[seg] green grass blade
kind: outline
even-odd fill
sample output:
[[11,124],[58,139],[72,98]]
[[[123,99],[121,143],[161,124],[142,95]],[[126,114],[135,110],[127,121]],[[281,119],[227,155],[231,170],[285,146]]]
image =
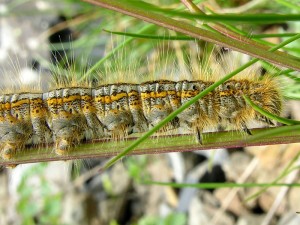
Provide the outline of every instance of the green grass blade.
[[300,121],[293,120],[280,117],[269,112],[263,109],[251,101],[249,97],[244,95],[245,96],[243,96],[247,104],[249,105],[255,110],[261,114],[273,120],[275,120],[281,123],[288,125],[295,125],[300,124]]
[[286,126],[278,127],[271,129],[266,130],[262,132],[248,137],[247,140],[252,141],[253,141],[268,137],[272,137],[285,134],[286,133],[293,133],[297,132],[298,129],[300,129],[300,125],[292,125],[290,126]]
[[296,4],[293,4],[292,2],[284,0],[275,0],[277,3],[290,8],[293,10],[297,10],[300,11],[300,6]]
[[[294,84],[296,85],[292,85],[285,89],[284,94],[285,97],[287,98],[296,100],[300,100],[300,84]],[[295,76],[294,80],[299,82],[300,78],[296,77]],[[292,78],[289,76],[288,76],[288,77]]]
[[300,19],[300,14],[225,14],[221,15],[221,14],[208,15],[195,13],[177,12],[172,11],[172,9],[165,11],[166,9],[163,11],[159,9],[160,10],[152,10],[155,11],[162,12],[187,19],[196,19],[207,22],[220,22],[220,21],[224,22],[247,23],[268,24],[279,22],[295,21],[299,21]]
[[103,29],[103,31],[108,32],[112,34],[115,34],[125,36],[140,38],[146,39],[163,40],[195,40],[195,38],[193,38],[185,36],[165,36],[145,34],[138,34],[125,32],[121,32],[111,31]]
[[252,34],[251,33],[250,38],[262,38],[277,37],[291,37],[297,35],[297,33],[275,33],[273,34]]

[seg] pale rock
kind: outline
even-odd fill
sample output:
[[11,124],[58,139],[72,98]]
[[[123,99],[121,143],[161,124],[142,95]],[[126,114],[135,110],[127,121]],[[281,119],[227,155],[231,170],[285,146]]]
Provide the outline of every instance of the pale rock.
[[[295,187],[296,188],[291,188],[288,193],[288,201],[290,210],[296,212],[300,212],[300,199],[299,188]],[[298,183],[300,182],[299,179],[296,181],[294,181]],[[299,216],[300,218],[300,215],[298,215]]]
[[269,148],[267,147],[269,146],[248,146],[250,147],[246,147],[244,148],[246,153],[247,153],[254,156],[259,156],[264,153],[265,149]]
[[[157,185],[140,185],[134,184],[134,187],[138,196],[142,196],[141,200],[141,204],[144,207],[140,207],[143,212],[145,216],[154,216],[159,215],[159,206],[164,202],[173,202],[174,204],[174,199],[166,199],[170,197],[167,193],[169,187],[165,187]],[[165,155],[162,154],[160,155],[149,156],[149,164],[147,167],[147,171],[152,180],[160,182],[171,182],[172,176],[172,172],[167,162]]]
[[[257,225],[262,224],[263,221],[266,215],[264,214],[259,214],[261,215],[255,214],[251,214],[249,213],[240,217],[239,218],[236,224],[237,225]],[[269,225],[273,224],[275,223],[269,223],[271,224]],[[273,221],[274,222],[274,218]]]
[[278,225],[299,225],[300,223],[300,215],[298,214],[294,211],[290,211],[286,213],[282,216],[277,224]]
[[87,219],[85,215],[85,208],[83,203],[84,203],[86,199],[86,195],[81,192],[78,192],[74,190],[69,190],[65,195],[62,202],[62,209],[63,209],[61,221],[64,224],[69,224],[76,225],[85,224],[87,223]]
[[98,203],[98,215],[101,220],[101,224],[109,224],[110,221],[115,220],[119,217],[124,205],[124,197],[115,198],[111,198],[103,200]]
[[[258,205],[258,201],[256,196],[254,199],[246,201],[244,200],[251,196],[257,193],[257,192],[262,189],[258,187],[254,187],[252,188],[246,188],[239,192],[240,197],[242,200],[244,204],[245,208],[248,208],[246,209],[251,210],[257,207]],[[251,180],[250,182],[252,182]]]
[[[260,195],[258,199],[259,206],[261,207],[264,212],[268,212],[272,206],[277,196],[277,193],[275,195],[275,189],[277,189],[276,192],[278,192],[279,192],[280,188],[270,188],[265,192]],[[275,213],[275,215],[279,216],[285,213],[287,209],[288,205],[287,203],[287,199],[284,197],[281,202]],[[271,190],[272,189],[274,190]]]
[[[245,214],[248,210],[245,208],[244,204],[241,200],[239,196],[239,193],[237,193],[233,198],[228,207],[227,210],[233,213],[238,216]],[[220,201],[221,205],[225,202],[228,195],[233,189],[229,188],[221,188],[223,189],[219,189],[215,190],[214,194],[216,198]]]
[[219,164],[217,165],[222,165],[229,160],[229,154],[227,149],[222,148],[220,149],[212,149],[204,151],[202,150],[193,151],[193,153],[194,153],[205,156],[213,165]]
[[183,182],[186,171],[186,168],[183,156],[184,155],[180,152],[171,152],[173,153],[168,153],[167,155],[169,158],[172,169],[174,171],[173,175],[175,180],[177,183],[181,183]]
[[111,190],[113,195],[119,195],[126,192],[130,184],[131,180],[128,174],[127,170],[122,163],[117,163],[112,169],[110,173],[110,180],[112,184],[112,190]]
[[[189,209],[188,225],[195,225],[210,224],[214,216],[218,210],[218,207],[215,207],[206,203],[201,199],[201,194],[199,198],[199,196],[194,196],[196,197],[192,199]],[[218,220],[215,224],[216,225],[233,225],[234,223],[234,218],[224,212],[222,212]],[[212,198],[214,197],[210,194]]]
[[223,168],[226,175],[227,180],[233,181],[237,181],[243,173],[247,167],[250,162],[252,157],[247,154],[243,152],[235,152],[231,154],[228,160],[224,163]]
[[293,100],[291,100],[287,103],[289,103],[288,105],[290,109],[291,113],[293,119],[298,120],[300,120],[300,115],[299,113],[300,109],[300,105],[299,101]]
[[271,145],[266,147],[262,150],[258,150],[260,151],[260,154],[257,154],[257,158],[258,157],[260,162],[260,166],[262,169],[271,170],[272,170],[277,167],[280,163],[280,159],[286,148],[286,145]]
[[300,143],[294,143],[287,145],[285,150],[283,152],[282,156],[279,161],[281,164],[285,166],[286,165],[293,159],[296,157],[299,151],[300,147]]
[[166,187],[165,190],[166,200],[168,204],[174,208],[176,208],[178,205],[178,198],[177,194],[176,194],[174,189],[171,187]]
[[[185,187],[180,190],[179,196],[178,211],[180,212],[184,212],[188,211],[188,209],[191,203],[191,201],[197,194],[199,190],[198,188],[190,187]],[[207,161],[198,165],[191,170],[186,176],[185,183],[193,184],[197,184],[202,176],[203,176],[208,169],[209,164]]]

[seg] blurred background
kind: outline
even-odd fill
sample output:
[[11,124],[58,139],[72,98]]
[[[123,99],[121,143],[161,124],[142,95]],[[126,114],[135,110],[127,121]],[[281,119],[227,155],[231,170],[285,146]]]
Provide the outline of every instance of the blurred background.
[[[183,153],[131,156],[127,157],[110,169],[100,174],[99,170],[107,159],[94,159],[81,161],[41,163],[20,165],[13,169],[0,168],[0,224],[8,225],[57,224],[73,225],[80,224],[94,225],[99,224],[119,225],[123,224],[150,225],[200,225],[204,224],[229,225],[255,225],[260,224],[293,225],[300,224],[300,198],[298,187],[299,143],[286,145],[251,147],[236,149],[223,149]],[[121,71],[124,65],[136,64],[137,75],[143,75],[157,56],[157,51],[167,51],[166,55],[180,67],[180,71],[189,70],[188,64],[193,60],[188,57],[194,54],[191,49],[195,48],[195,41],[171,41],[140,39],[134,39],[123,48],[105,61],[101,61],[121,44],[130,38],[109,34],[106,30],[136,33],[145,28],[147,34],[170,36],[175,33],[114,12],[74,0],[0,0],[0,85],[3,90],[12,89],[17,80],[21,85],[38,86],[43,90],[48,90],[52,72],[62,73],[66,70],[80,76],[96,64],[98,72],[110,66],[110,71]],[[197,1],[200,9],[209,9],[219,13],[300,13],[300,1],[230,0]],[[238,27],[251,35],[258,34],[282,34],[299,32],[299,21],[265,25],[253,23],[239,24]],[[285,116],[299,120],[299,78],[299,74],[291,72],[285,92]],[[147,1],[162,8],[185,8],[177,0]],[[300,43],[296,41],[283,50],[293,55],[300,57]],[[219,188],[202,189],[184,184],[220,183]],[[227,188],[224,182],[249,183],[247,188]],[[275,44],[282,42],[287,37],[275,36],[275,37],[260,39]],[[204,46],[208,49],[214,47],[207,43],[199,42],[196,46]],[[165,185],[156,185],[144,181],[165,182]],[[292,184],[289,186],[275,186],[276,182]],[[256,183],[266,183],[270,186],[264,189]],[[229,49],[220,49],[221,54],[225,54]],[[242,60],[246,61],[250,58],[243,55]],[[205,56],[200,50],[200,58]],[[187,57],[184,52],[190,52]],[[262,68],[263,73],[268,69]],[[96,74],[90,73],[91,78]]]

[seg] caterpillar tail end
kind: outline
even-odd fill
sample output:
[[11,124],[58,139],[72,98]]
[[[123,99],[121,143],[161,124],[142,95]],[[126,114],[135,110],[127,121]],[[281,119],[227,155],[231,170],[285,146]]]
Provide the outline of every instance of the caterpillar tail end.
[[201,128],[196,127],[196,139],[198,144],[203,145],[203,142],[202,133],[200,129]]

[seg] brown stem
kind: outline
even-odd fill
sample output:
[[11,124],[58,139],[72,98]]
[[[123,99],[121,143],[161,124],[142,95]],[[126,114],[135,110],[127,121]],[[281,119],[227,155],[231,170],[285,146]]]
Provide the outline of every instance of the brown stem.
[[[240,131],[233,131],[209,133],[202,134],[203,144],[197,143],[195,135],[173,135],[153,137],[146,140],[136,149],[130,152],[128,155],[141,154],[159,154],[171,152],[182,152],[199,150],[203,150],[223,148],[233,148],[249,146],[268,145],[292,143],[299,142],[300,138],[300,125],[296,125],[294,126],[289,126],[276,128],[258,129],[251,129],[252,137]],[[130,144],[138,138],[132,137],[124,141],[119,142],[108,140],[95,140],[85,143],[69,151],[68,155],[59,156],[55,154],[51,146],[41,148],[28,148],[19,153],[12,159],[8,161],[0,159],[0,166],[11,166],[21,164],[37,162],[56,161],[92,158],[101,158],[114,156],[120,153]],[[275,133],[274,132],[280,130],[280,133]],[[282,131],[282,129],[287,129],[289,130]],[[272,135],[267,133],[273,132]]]

